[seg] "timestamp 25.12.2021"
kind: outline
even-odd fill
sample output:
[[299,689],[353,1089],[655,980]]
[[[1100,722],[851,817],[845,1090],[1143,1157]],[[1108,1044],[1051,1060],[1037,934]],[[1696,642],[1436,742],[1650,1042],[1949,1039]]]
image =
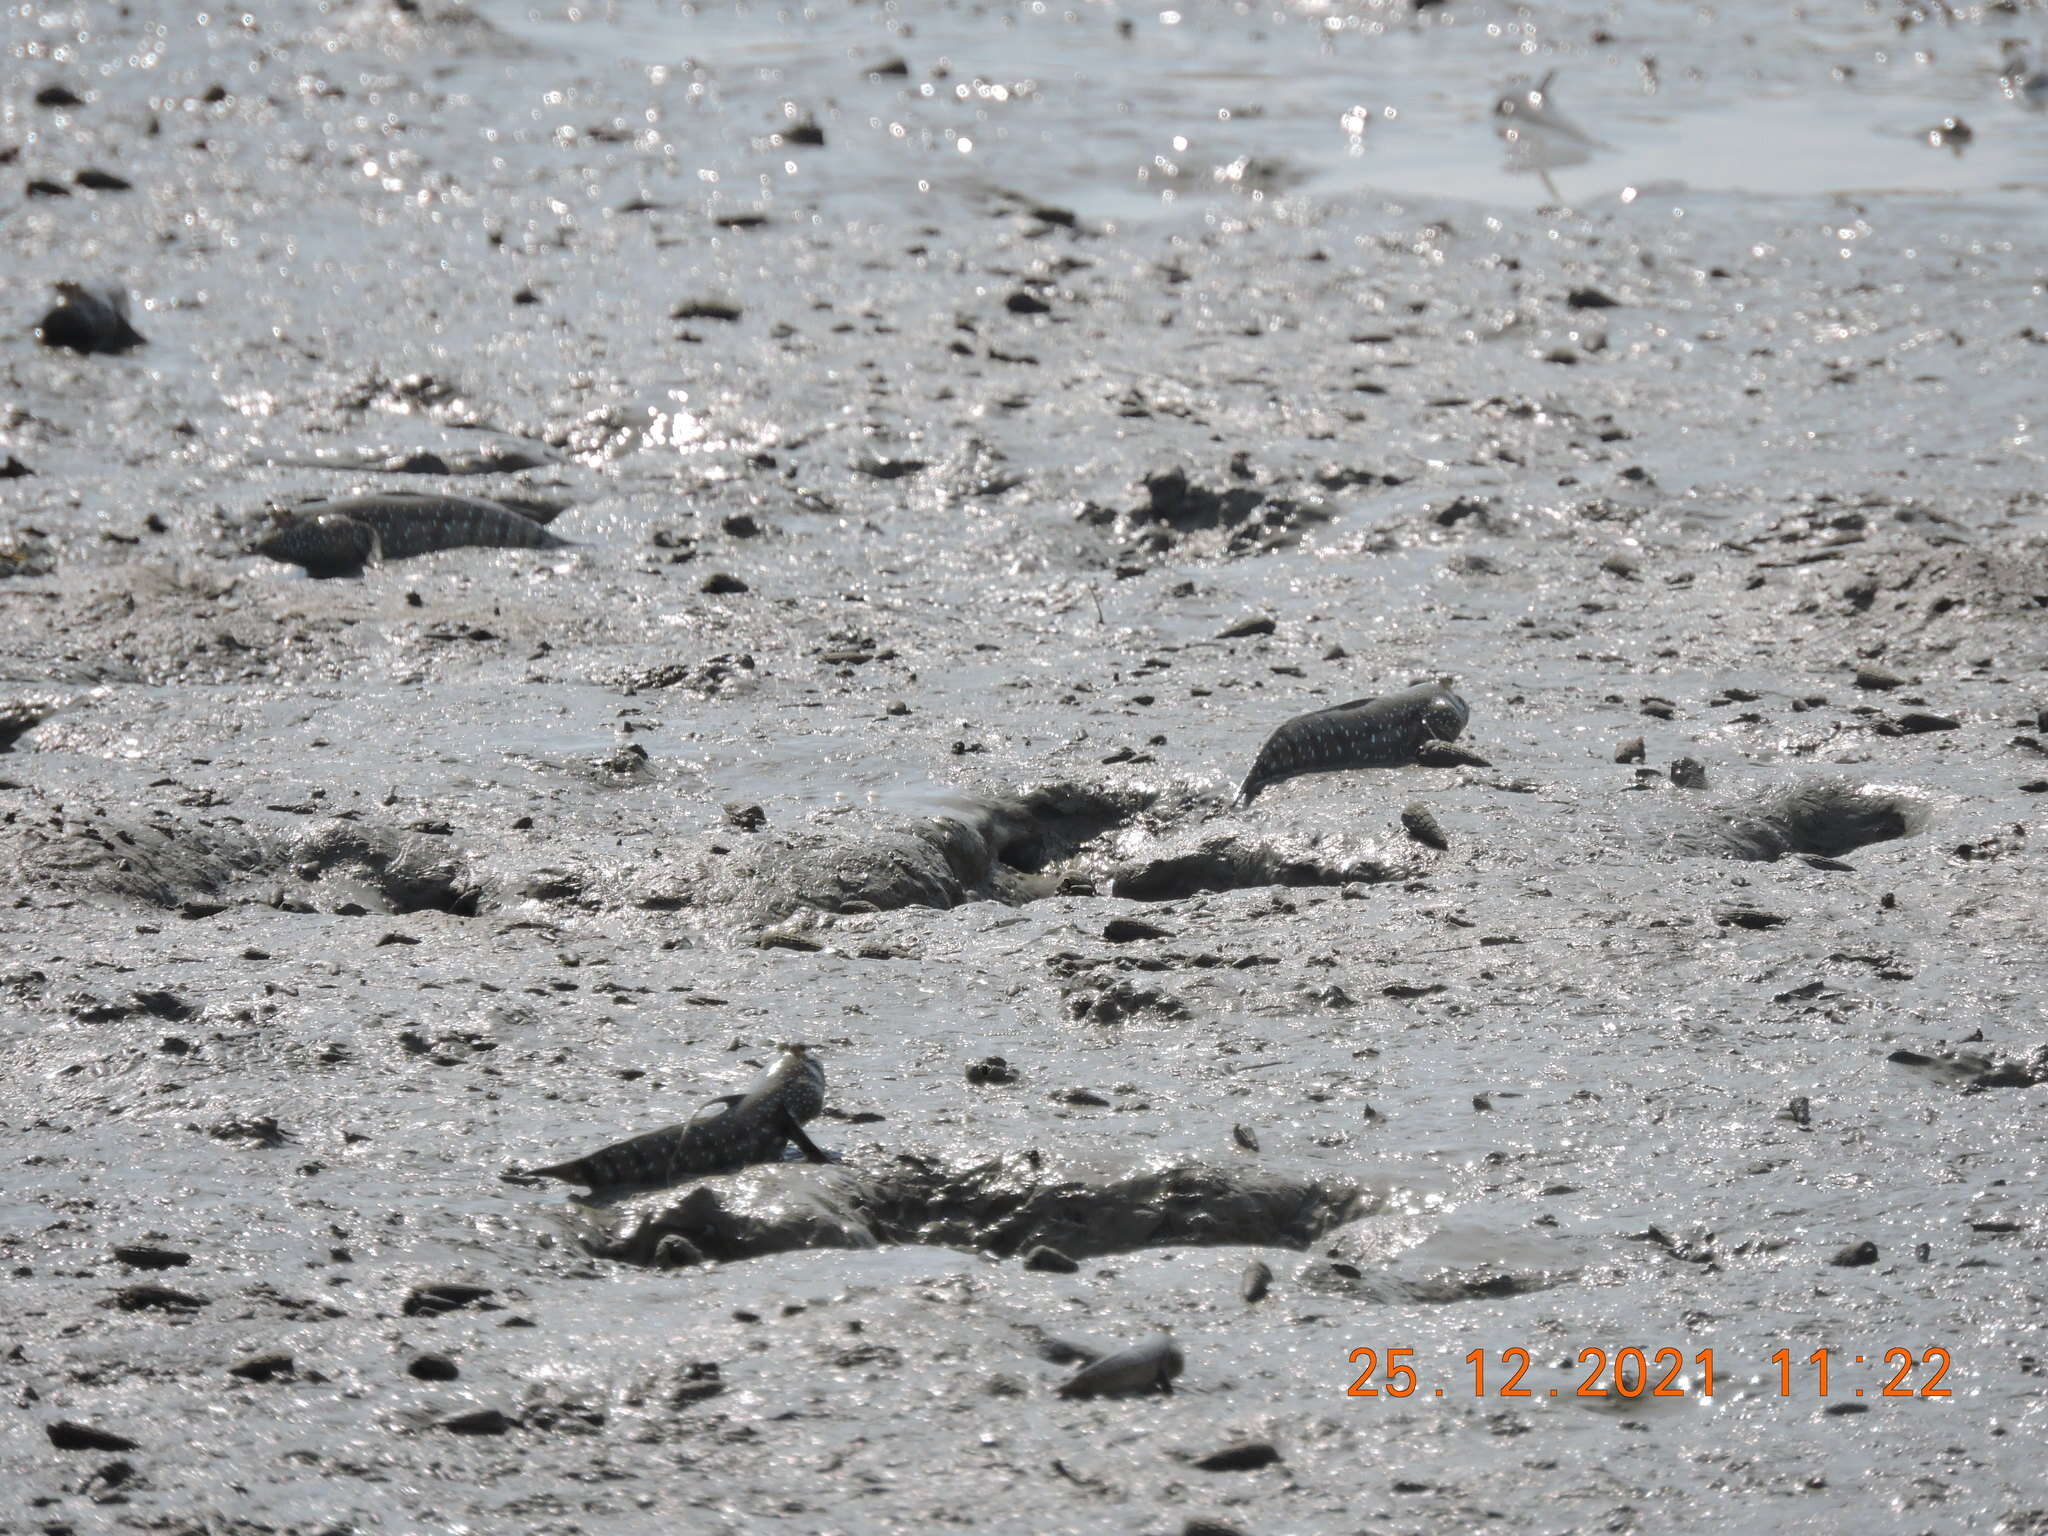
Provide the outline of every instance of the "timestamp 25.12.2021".
[[[1445,1386],[1425,1383],[1413,1363],[1415,1349],[1362,1347],[1351,1350],[1349,1360],[1357,1375],[1345,1395],[1370,1398],[1470,1396],[1508,1399],[1548,1397],[1621,1398],[1714,1397],[1718,1378],[1715,1351],[1709,1347],[1688,1352],[1674,1347],[1583,1348],[1576,1353],[1576,1386],[1543,1387],[1524,1384],[1533,1360],[1525,1348],[1473,1349],[1444,1376]],[[1952,1365],[1948,1351],[1936,1345],[1916,1349],[1900,1346],[1860,1353],[1825,1346],[1805,1353],[1784,1346],[1766,1356],[1766,1368],[1742,1389],[1751,1394],[1825,1399],[1830,1397],[1949,1398],[1954,1394],[1942,1384]]]

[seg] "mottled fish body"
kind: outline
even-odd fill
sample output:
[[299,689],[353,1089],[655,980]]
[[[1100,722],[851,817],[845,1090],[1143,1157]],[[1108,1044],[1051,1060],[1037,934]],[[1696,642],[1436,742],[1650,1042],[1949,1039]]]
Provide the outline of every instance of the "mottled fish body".
[[[340,521],[356,523],[374,533],[383,560],[395,560],[461,547],[555,549],[569,546],[528,512],[483,498],[393,491],[305,504],[275,533],[256,546],[255,552],[283,562],[306,565],[302,552],[324,559],[344,544]],[[322,525],[311,537],[297,533],[308,520]],[[324,574],[307,564],[309,575]]]
[[744,1093],[726,1096],[690,1120],[616,1143],[586,1156],[529,1171],[536,1175],[584,1185],[594,1191],[671,1183],[781,1158],[786,1143],[794,1141],[810,1161],[827,1160],[801,1128],[823,1111],[825,1090],[825,1070],[803,1044],[791,1044]]
[[366,567],[380,559],[380,539],[374,527],[342,515],[325,513],[295,517],[257,545],[253,551],[283,563],[300,565],[314,579],[361,575]]
[[1439,685],[1424,685],[1388,695],[1361,699],[1294,717],[1277,728],[1262,747],[1239,794],[1245,805],[1272,784],[1303,774],[1373,767],[1392,767],[1414,763],[1418,749],[1428,742],[1455,740],[1469,720],[1469,707],[1460,696]]
[[1072,1398],[1134,1394],[1154,1391],[1171,1394],[1173,1380],[1183,1373],[1184,1361],[1181,1351],[1169,1336],[1162,1334],[1143,1344],[1092,1360],[1056,1389],[1060,1396]]

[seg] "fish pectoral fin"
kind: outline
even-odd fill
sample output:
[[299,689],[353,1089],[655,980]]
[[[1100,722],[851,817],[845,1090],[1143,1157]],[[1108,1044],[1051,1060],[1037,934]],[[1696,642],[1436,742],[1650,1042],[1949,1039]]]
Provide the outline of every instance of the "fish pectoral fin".
[[691,1117],[689,1124],[709,1118],[715,1118],[712,1112],[712,1106],[723,1106],[715,1113],[722,1114],[730,1112],[730,1107],[737,1104],[746,1096],[736,1093],[716,1097],[706,1100]]
[[799,1123],[785,1110],[783,1117],[782,1129],[786,1135],[799,1149],[807,1161],[820,1164],[832,1162],[833,1157],[819,1148],[808,1136]]

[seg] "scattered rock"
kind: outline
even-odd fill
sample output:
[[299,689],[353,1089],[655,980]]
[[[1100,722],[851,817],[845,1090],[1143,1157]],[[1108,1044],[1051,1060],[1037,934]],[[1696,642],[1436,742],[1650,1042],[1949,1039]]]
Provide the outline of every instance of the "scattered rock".
[[1437,819],[1428,806],[1418,801],[1407,805],[1400,814],[1401,825],[1412,840],[1440,851],[1448,850],[1448,841]]
[[1907,679],[1873,664],[1866,664],[1857,667],[1854,678],[1855,686],[1862,689],[1880,691],[1889,691],[1906,685]]
[[182,1266],[190,1263],[191,1255],[185,1252],[145,1245],[117,1245],[111,1251],[115,1259],[134,1268],[155,1270]]
[[1263,1299],[1269,1292],[1273,1276],[1270,1266],[1259,1260],[1249,1262],[1240,1274],[1238,1290],[1241,1299],[1248,1304],[1255,1304]]
[[1175,936],[1172,932],[1142,920],[1124,917],[1110,919],[1103,929],[1102,937],[1106,942],[1120,944],[1146,940],[1171,938]]
[[1689,790],[1705,790],[1709,782],[1705,766],[1697,759],[1687,756],[1674,760],[1668,770],[1670,781],[1677,788]]
[[437,1316],[466,1307],[477,1306],[485,1310],[495,1310],[480,1306],[495,1293],[492,1288],[461,1283],[445,1282],[417,1286],[406,1294],[401,1309],[403,1314],[409,1316]]
[[1051,1246],[1040,1245],[1031,1249],[1024,1257],[1024,1266],[1029,1270],[1060,1273],[1074,1273],[1079,1271],[1079,1263]]
[[1836,1252],[1828,1261],[1830,1265],[1837,1267],[1861,1267],[1875,1264],[1879,1258],[1878,1246],[1872,1241],[1865,1241],[1845,1246]]
[[1002,1057],[992,1056],[969,1064],[965,1070],[965,1079],[971,1086],[1007,1086],[1017,1082],[1021,1074]]
[[671,311],[671,318],[678,320],[711,320],[733,324],[742,318],[743,310],[738,303],[715,297],[699,297],[680,301]]
[[1202,1470],[1215,1472],[1256,1470],[1282,1461],[1278,1448],[1266,1441],[1248,1440],[1233,1443],[1196,1458],[1192,1465]]
[[484,1408],[451,1416],[440,1420],[440,1427],[454,1433],[469,1436],[495,1436],[505,1434],[515,1426],[515,1421],[497,1408]]
[[1217,638],[1227,639],[1268,636],[1276,632],[1276,621],[1268,616],[1253,616],[1238,621],[1218,633]]
[[1251,1127],[1240,1123],[1233,1126],[1232,1131],[1233,1138],[1237,1145],[1247,1151],[1257,1152],[1261,1149],[1257,1135]]
[[1716,907],[1713,913],[1713,921],[1720,927],[1739,927],[1752,930],[1766,930],[1783,925],[1789,920],[1781,914],[1762,908],[1745,904],[1730,904]]
[[249,1357],[227,1368],[227,1374],[240,1379],[258,1382],[267,1382],[282,1377],[288,1377],[295,1373],[295,1359],[289,1352],[273,1351]]
[[701,592],[711,595],[734,595],[747,593],[750,589],[749,584],[740,578],[725,572],[713,572],[705,577],[699,588]]
[[460,1374],[459,1368],[454,1360],[445,1355],[430,1352],[420,1354],[409,1361],[405,1368],[408,1374],[420,1380],[441,1381],[456,1380]]
[[1614,760],[1617,764],[1640,764],[1646,761],[1646,745],[1644,739],[1638,736],[1623,741],[1616,749]]
[[140,1450],[139,1443],[119,1434],[73,1420],[61,1420],[46,1426],[46,1434],[51,1444],[59,1450],[89,1450],[115,1452]]
[[1961,721],[1951,716],[1921,711],[1910,711],[1893,718],[1881,721],[1875,728],[1877,734],[1884,736],[1902,736],[1956,730],[1961,728]]
[[123,1288],[112,1295],[101,1305],[125,1311],[161,1311],[175,1315],[189,1314],[211,1304],[209,1298],[152,1284],[142,1283]]

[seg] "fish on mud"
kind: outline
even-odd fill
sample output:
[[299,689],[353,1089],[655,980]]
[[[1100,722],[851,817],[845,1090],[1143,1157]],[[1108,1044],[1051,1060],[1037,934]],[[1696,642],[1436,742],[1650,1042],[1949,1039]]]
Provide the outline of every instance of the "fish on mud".
[[1277,728],[1263,745],[1240,791],[1239,803],[1248,806],[1258,794],[1275,783],[1303,774],[1364,768],[1404,766],[1416,762],[1418,751],[1428,743],[1454,741],[1469,721],[1470,709],[1461,696],[1433,683],[1382,696],[1368,697],[1294,717]]
[[1091,1360],[1056,1389],[1061,1397],[1078,1398],[1151,1392],[1173,1393],[1172,1381],[1183,1373],[1184,1361],[1181,1351],[1170,1337],[1162,1333],[1146,1343]]
[[117,354],[145,344],[146,340],[130,323],[127,294],[115,286],[90,286],[62,280],[54,285],[59,301],[39,321],[34,334],[44,347],[72,350],[82,354]]
[[619,1142],[585,1156],[534,1169],[507,1171],[515,1180],[542,1177],[583,1185],[594,1191],[663,1185],[781,1159],[786,1144],[793,1142],[810,1162],[831,1161],[806,1135],[802,1127],[822,1112],[825,1100],[825,1074],[822,1065],[802,1043],[790,1043],[772,1065],[743,1092],[713,1099],[692,1119]]
[[522,507],[476,497],[405,492],[372,494],[303,504],[250,552],[302,567],[315,579],[361,574],[367,564],[462,547],[551,549],[568,547],[568,542],[548,531],[540,517]]

